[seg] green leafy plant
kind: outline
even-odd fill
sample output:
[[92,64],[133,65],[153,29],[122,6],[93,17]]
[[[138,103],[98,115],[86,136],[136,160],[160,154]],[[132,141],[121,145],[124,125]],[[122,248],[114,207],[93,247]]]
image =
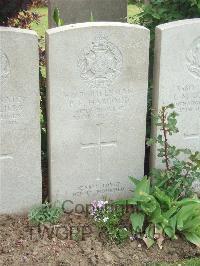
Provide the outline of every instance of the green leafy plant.
[[124,226],[122,222],[125,211],[121,206],[115,207],[117,206],[112,206],[112,204],[108,204],[108,201],[105,201],[102,200],[98,201],[93,201],[91,205],[91,215],[95,224],[100,232],[102,233],[103,231],[110,241],[114,241],[115,243],[119,244],[126,240],[129,237],[130,233],[128,229]]
[[55,24],[56,22],[57,27],[62,26],[64,25],[64,21],[65,20],[61,19],[60,14],[60,12],[58,8],[55,8],[54,10],[53,17]]
[[169,144],[169,137],[174,134],[178,132],[177,123],[177,113],[173,110],[175,105],[171,104],[170,105],[162,107],[158,114],[153,114],[154,125],[160,128],[161,134],[152,138],[147,141],[147,144],[150,145],[158,144],[158,157],[161,158],[163,165],[164,163],[165,168],[164,170],[160,169],[153,169],[151,173],[152,181],[154,185],[163,190],[171,197],[174,199],[177,199],[185,197],[191,197],[194,193],[192,189],[192,185],[195,180],[200,180],[200,151],[193,152],[189,149],[179,149],[175,146]]
[[200,200],[187,198],[179,201],[175,201],[171,198],[163,191],[152,185],[149,178],[146,176],[140,180],[130,177],[135,187],[133,193],[133,197],[126,200],[119,200],[114,203],[118,205],[134,205],[134,210],[130,216],[132,227],[133,238],[138,237],[143,239],[149,249],[156,241],[160,248],[162,248],[162,243],[166,236],[172,239],[176,239],[178,233],[184,235],[187,240],[200,247]]
[[[158,157],[162,158],[162,162],[165,164],[165,169],[154,169],[150,177],[145,176],[140,180],[130,176],[130,179],[134,186],[133,196],[126,200],[119,200],[114,203],[118,205],[133,205],[133,211],[130,216],[132,227],[133,238],[138,237],[144,240],[148,248],[156,242],[162,249],[162,243],[165,238],[176,239],[178,234],[182,235],[190,242],[200,247],[200,201],[195,196],[192,190],[192,183],[196,180],[200,178],[200,155],[198,151],[193,153],[188,149],[178,149],[174,146],[169,144],[168,137],[178,132],[176,116],[178,115],[172,109],[175,107],[172,104],[162,107],[158,114],[153,116],[154,122],[156,126],[160,127],[161,134],[147,141],[149,145],[157,143],[160,145],[158,149]],[[181,155],[186,156],[185,160],[181,159]]]
[[199,17],[200,15],[200,1],[198,0],[151,0],[148,5],[143,5],[142,3],[142,8],[140,13],[136,15],[136,18],[139,19],[139,23],[149,28],[149,29],[154,31],[155,27],[160,24],[182,19],[186,18],[190,18]]
[[45,203],[30,210],[29,215],[28,213],[28,218],[31,223],[36,225],[48,223],[54,224],[58,222],[60,218],[63,213],[63,210],[61,204],[57,203],[51,203],[45,202]]
[[161,24],[178,20],[189,18],[193,18],[200,17],[200,1],[198,0],[151,0],[148,5],[140,4],[139,5],[141,11],[132,18],[132,23],[136,23],[144,26],[150,29],[151,35],[151,39],[150,60],[152,64],[153,62],[153,54],[155,34],[155,27]]

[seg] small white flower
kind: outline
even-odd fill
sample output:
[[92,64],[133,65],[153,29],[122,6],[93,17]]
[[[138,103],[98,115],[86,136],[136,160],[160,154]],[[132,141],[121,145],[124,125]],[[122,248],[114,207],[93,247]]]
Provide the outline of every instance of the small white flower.
[[107,220],[110,218],[106,217],[102,219],[104,220],[103,221],[104,223],[108,221]]
[[127,228],[124,228],[125,231],[127,231]]

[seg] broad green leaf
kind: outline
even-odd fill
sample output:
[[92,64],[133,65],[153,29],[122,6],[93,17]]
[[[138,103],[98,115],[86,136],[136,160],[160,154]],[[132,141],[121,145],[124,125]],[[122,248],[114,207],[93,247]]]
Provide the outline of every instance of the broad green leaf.
[[175,214],[178,208],[178,206],[173,206],[175,207],[172,207],[167,211],[163,213],[163,216],[167,219],[168,219],[173,215]]
[[137,199],[135,198],[131,198],[127,200],[127,203],[130,205],[136,205],[137,203]]
[[145,193],[149,194],[150,190],[150,181],[147,176],[144,176],[140,181],[136,183],[135,192],[134,190],[134,195],[136,196],[143,195],[141,194]]
[[155,198],[152,196],[145,193],[144,193],[139,197],[138,198],[138,202],[140,203],[140,207],[145,213],[149,215],[150,214],[155,211],[157,206],[157,202]]
[[152,225],[150,225],[146,228],[145,233],[145,237],[144,235],[143,240],[147,246],[147,248],[149,248],[153,245],[155,241],[154,240],[154,226]]
[[193,232],[191,231],[195,231],[198,226],[199,228],[200,222],[200,212],[198,213],[194,216],[189,218],[189,219],[185,221],[183,229],[184,230],[188,231],[186,230]]
[[188,241],[199,247],[200,247],[200,236],[194,233],[187,232],[183,232],[184,235]]
[[176,231],[176,216],[173,216],[169,221],[167,226],[164,227],[164,231],[167,235],[168,236],[173,239],[176,239],[175,233]]
[[171,198],[169,196],[168,197],[166,193],[157,187],[155,187],[154,191],[154,195],[157,199],[160,204],[167,208],[170,208],[172,203]]
[[[197,204],[195,203],[200,204],[200,200],[196,199],[186,199],[188,198],[184,199],[180,201],[176,202],[176,205],[181,207],[184,206],[192,204]],[[192,208],[192,205],[191,206]]]
[[130,181],[136,186],[140,183],[140,180],[135,178],[136,177],[129,176]]
[[154,239],[154,234],[155,226],[151,224],[145,229],[145,233],[147,237]]
[[187,220],[191,220],[195,218],[195,216],[199,216],[200,214],[200,204],[196,203],[193,203],[182,207],[177,214],[177,229],[181,231],[184,230],[184,225],[188,224],[187,223]]
[[125,200],[127,199],[119,199],[121,200],[117,200],[113,202],[113,204],[118,205],[127,205],[128,204],[128,200],[130,199]]
[[162,216],[161,211],[160,205],[157,202],[156,207],[156,208],[152,213],[151,215],[150,213],[150,221],[154,224],[159,224],[166,225],[168,224],[168,220],[164,217]]
[[60,18],[60,12],[58,8],[56,7],[54,10],[53,16],[54,22],[55,22],[57,26],[63,26],[64,25],[64,21]]
[[133,227],[134,232],[141,232],[143,227],[145,215],[142,213],[137,213],[135,212],[131,214],[130,218],[132,225],[132,229]]

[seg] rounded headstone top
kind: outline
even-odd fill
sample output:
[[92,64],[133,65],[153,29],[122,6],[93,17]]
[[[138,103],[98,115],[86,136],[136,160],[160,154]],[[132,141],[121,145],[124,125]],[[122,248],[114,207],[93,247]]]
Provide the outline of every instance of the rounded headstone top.
[[149,30],[143,26],[137,25],[138,24],[133,24],[118,22],[87,22],[83,23],[79,23],[62,26],[50,29],[46,31],[47,35],[53,34],[56,33],[61,32],[78,29],[84,28],[97,27],[118,27],[127,28],[134,29],[132,28],[143,30],[149,32]]
[[34,30],[24,29],[17,28],[11,27],[6,27],[0,26],[0,33],[3,32],[8,32],[21,33],[33,35],[38,36],[36,32]]
[[178,27],[194,24],[196,24],[200,23],[200,18],[196,18],[192,19],[188,19],[175,21],[163,24],[158,25],[156,28],[157,29],[161,30],[165,30]]

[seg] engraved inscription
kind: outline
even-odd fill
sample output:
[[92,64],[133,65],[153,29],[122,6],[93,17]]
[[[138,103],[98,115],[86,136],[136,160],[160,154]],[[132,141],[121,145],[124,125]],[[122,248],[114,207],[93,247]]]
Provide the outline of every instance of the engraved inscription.
[[197,87],[192,84],[188,84],[186,85],[182,85],[177,87],[176,93],[174,94],[174,98],[173,102],[175,105],[177,112],[200,112],[200,87]]
[[115,140],[103,142],[102,139],[102,135],[101,130],[102,124],[97,124],[99,136],[98,137],[98,142],[96,143],[81,144],[82,147],[80,148],[85,149],[94,149],[92,148],[98,149],[98,175],[96,180],[101,180],[102,170],[102,148],[104,147],[108,147],[115,146],[117,145],[117,141]]
[[99,118],[103,118],[107,117],[111,113],[121,114],[128,106],[133,97],[134,93],[134,89],[120,89],[114,90],[107,88],[102,88],[104,89],[85,91],[80,91],[76,92],[76,90],[70,95],[66,95],[66,99],[67,109],[71,111],[74,119],[77,120],[85,119],[86,120]]
[[10,72],[10,66],[8,58],[5,53],[1,50],[0,51],[0,86],[3,86],[8,78],[9,78]]
[[176,110],[180,115],[180,120],[183,120],[182,121],[179,126],[182,127],[180,131],[183,135],[182,135],[185,142],[191,149],[195,148],[195,150],[200,150],[200,114],[199,116],[200,110],[200,87],[197,85],[191,84],[188,84],[184,85],[179,85],[176,90],[176,91],[173,96],[173,103],[175,104]]
[[78,66],[80,71],[80,75],[82,79],[86,81],[93,87],[106,87],[110,85],[114,81],[116,77],[120,75],[122,66],[122,55],[120,51],[117,46],[112,43],[108,41],[106,37],[101,35],[97,36],[93,43],[82,51],[78,59]]
[[0,102],[0,123],[12,124],[17,124],[19,119],[21,118],[23,111],[24,103],[25,99],[24,97],[14,96],[4,96],[6,97],[1,97]]
[[187,65],[187,67],[190,73],[194,76],[198,78],[200,78],[200,37],[198,37],[198,38],[194,40],[190,46],[186,55]]
[[123,192],[128,190],[127,185],[122,184],[121,182],[107,182],[109,183],[104,183],[102,184],[98,183],[86,185],[83,185],[78,187],[76,192],[73,193],[73,196],[84,196],[82,195],[91,196],[92,194],[96,195],[99,195],[114,194],[118,192]]

